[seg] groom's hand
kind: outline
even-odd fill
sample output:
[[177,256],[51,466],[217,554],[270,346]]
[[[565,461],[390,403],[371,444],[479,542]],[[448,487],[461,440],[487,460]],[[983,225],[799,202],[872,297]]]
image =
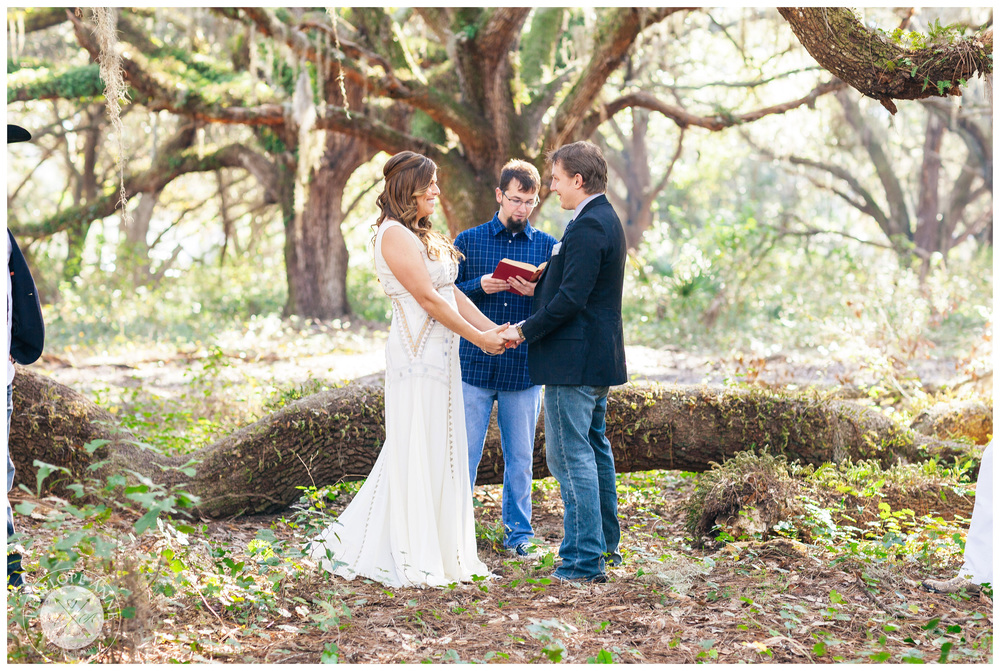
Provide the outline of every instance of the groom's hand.
[[501,333],[501,335],[506,341],[506,347],[509,349],[515,348],[524,341],[522,340],[515,327],[511,326]]

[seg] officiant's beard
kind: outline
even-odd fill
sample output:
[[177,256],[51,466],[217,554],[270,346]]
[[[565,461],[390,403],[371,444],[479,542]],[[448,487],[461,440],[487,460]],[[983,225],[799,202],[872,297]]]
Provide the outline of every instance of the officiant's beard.
[[525,230],[528,222],[527,218],[519,219],[512,215],[508,219],[506,223],[506,228],[513,236]]

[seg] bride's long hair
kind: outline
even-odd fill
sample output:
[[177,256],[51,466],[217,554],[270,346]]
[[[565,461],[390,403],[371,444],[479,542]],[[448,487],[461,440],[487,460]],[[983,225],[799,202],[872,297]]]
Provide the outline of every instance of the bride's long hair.
[[383,221],[390,219],[398,221],[418,236],[427,249],[430,257],[437,260],[444,253],[457,261],[464,257],[452,244],[448,238],[433,230],[429,217],[418,218],[417,198],[426,193],[437,170],[436,164],[428,157],[409,151],[403,151],[391,157],[386,163],[383,169],[385,188],[375,201],[381,212],[374,226],[376,234]]

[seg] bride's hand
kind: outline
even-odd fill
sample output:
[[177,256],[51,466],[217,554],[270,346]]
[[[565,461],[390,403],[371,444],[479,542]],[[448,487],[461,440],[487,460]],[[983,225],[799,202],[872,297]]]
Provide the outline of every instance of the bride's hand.
[[506,348],[506,341],[501,334],[508,328],[509,324],[503,324],[492,329],[481,332],[481,336],[479,345],[482,350],[488,354],[492,355],[496,355],[504,352]]

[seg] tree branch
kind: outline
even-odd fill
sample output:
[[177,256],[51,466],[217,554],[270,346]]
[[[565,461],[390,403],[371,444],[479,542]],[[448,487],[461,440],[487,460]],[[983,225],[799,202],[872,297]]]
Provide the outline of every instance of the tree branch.
[[[138,95],[133,98],[133,102],[141,104],[153,111],[165,110],[182,116],[207,122],[253,125],[283,125],[286,121],[283,107],[278,104],[265,104],[253,108],[206,103],[198,91],[188,90],[178,92],[161,83],[134,59],[123,56],[121,60],[127,82]],[[79,43],[96,61],[101,50],[88,27],[70,11],[66,10]]]
[[823,71],[824,69],[818,65],[789,70],[775,75],[754,80],[742,81],[718,81],[695,85],[685,85],[671,84],[670,88],[674,90],[700,90],[708,88],[717,87],[748,89],[755,88],[793,75],[817,71]]
[[[408,104],[424,112],[438,123],[450,129],[460,137],[463,143],[473,147],[480,147],[489,136],[489,126],[471,108],[456,103],[438,91],[417,81],[405,80],[398,77],[385,60],[380,58],[375,61],[385,73],[380,77],[367,74],[345,53],[340,61],[330,59],[328,54],[319,52],[305,34],[279,20],[268,10],[263,8],[245,7],[240,10],[255,23],[262,33],[284,42],[298,54],[314,62],[326,60],[330,66],[340,66],[346,76],[370,91],[393,99],[406,100]],[[363,56],[368,57],[372,52],[365,51]]]
[[346,109],[327,106],[325,117],[316,119],[315,128],[329,130],[364,139],[380,150],[393,154],[403,150],[408,150],[423,154],[438,163],[444,156],[445,150],[430,142],[407,134],[377,120],[349,113]]
[[673,170],[682,152],[683,146],[684,136],[686,129],[682,127],[679,132],[676,149],[668,167],[661,179],[651,191],[647,199],[647,202],[650,206],[667,185]]
[[480,52],[495,62],[507,57],[508,53],[519,38],[521,28],[531,11],[531,7],[503,7],[493,10],[488,16],[482,28],[477,34],[477,47]]
[[854,201],[835,189],[830,188],[854,207],[875,219],[883,230],[888,234],[891,226],[886,215],[877,203],[871,193],[861,185],[860,181],[847,170],[839,166],[828,164],[798,156],[789,156],[786,160],[795,165],[802,165],[824,171],[845,182],[858,197],[862,198],[862,204]]
[[693,9],[678,7],[654,8],[622,8],[608,12],[599,26],[594,41],[596,47],[590,61],[580,74],[567,96],[560,105],[547,133],[550,145],[554,147],[560,146],[574,137],[589,137],[594,131],[579,133],[579,126],[587,116],[610,74],[617,69],[640,32],[648,26],[659,22],[673,13]]
[[14,11],[8,14],[8,22],[13,24],[23,20],[25,33],[36,32],[67,21],[65,10],[62,8],[57,8],[38,7]]
[[822,229],[809,225],[796,214],[790,212],[786,215],[800,223],[806,228],[799,230],[792,230],[780,226],[777,230],[782,235],[805,236],[822,235],[828,235],[837,236],[853,240],[864,244],[895,251],[897,250],[892,245],[862,238],[840,231],[826,229]]
[[862,115],[857,101],[852,99],[847,89],[837,93],[836,97],[844,110],[846,119],[857,135],[873,164],[884,190],[889,207],[889,228],[884,229],[890,240],[896,236],[903,236],[910,240],[914,238],[908,209],[903,189],[886,152],[880,137],[868,124]]
[[[267,190],[268,185],[276,183],[276,177],[266,161],[262,156],[240,144],[233,144],[222,148],[209,155],[200,158],[195,150],[191,150],[179,155],[168,155],[143,172],[127,177],[125,181],[125,191],[131,194],[161,190],[174,179],[186,173],[213,171],[224,167],[246,169],[255,175]],[[117,210],[119,195],[117,186],[95,200],[66,210],[37,224],[21,224],[11,221],[10,228],[15,234],[31,237],[45,237],[82,223],[87,223],[110,216]]]
[[446,44],[453,38],[453,34],[450,29],[452,19],[449,13],[450,8],[444,7],[418,7],[414,9],[421,18],[426,26],[432,31],[442,44]]
[[892,100],[913,100],[934,96],[959,95],[966,80],[978,75],[992,74],[992,30],[949,44],[937,44],[925,49],[906,49],[887,38],[883,33],[865,26],[848,7],[786,7],[777,9],[803,46],[820,65],[865,95],[877,99],[893,115],[898,110]]
[[671,119],[681,128],[699,127],[714,131],[719,131],[727,128],[752,122],[769,115],[782,114],[804,105],[812,107],[820,96],[845,88],[846,84],[839,80],[835,79],[818,86],[805,96],[799,99],[738,115],[729,115],[697,116],[680,107],[666,103],[653,95],[642,91],[627,94],[593,111],[581,126],[587,137],[594,132],[601,123],[623,109],[630,107],[643,107],[657,112]]

